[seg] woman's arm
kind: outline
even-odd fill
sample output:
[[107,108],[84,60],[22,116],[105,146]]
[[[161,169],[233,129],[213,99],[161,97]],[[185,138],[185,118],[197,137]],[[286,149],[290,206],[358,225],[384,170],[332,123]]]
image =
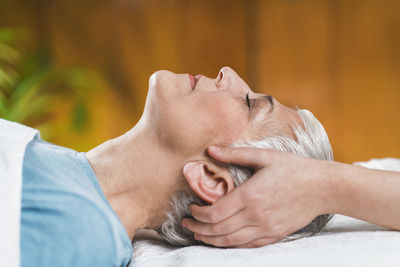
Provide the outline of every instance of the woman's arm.
[[233,191],[219,200],[211,206],[200,207],[195,205],[191,207],[193,217],[197,220],[185,219],[183,223],[188,229],[194,232],[197,239],[216,246],[243,247],[256,247],[266,245],[277,241],[307,225],[318,215],[332,213],[342,214],[395,229],[400,230],[400,172],[378,171],[352,165],[306,158],[289,153],[264,149],[244,148],[222,148],[221,150],[210,148],[208,153],[216,159],[223,162],[251,166],[257,170],[253,177]]

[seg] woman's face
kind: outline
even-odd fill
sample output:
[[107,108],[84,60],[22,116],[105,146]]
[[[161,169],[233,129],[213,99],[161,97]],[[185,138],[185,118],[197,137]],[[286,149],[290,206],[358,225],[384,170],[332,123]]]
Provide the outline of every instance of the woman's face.
[[295,111],[281,104],[271,97],[253,92],[249,87],[238,75],[235,71],[228,67],[223,67],[215,79],[199,75],[195,77],[189,74],[177,74],[167,71],[157,71],[151,77],[149,83],[149,89],[143,118],[150,124],[163,144],[167,145],[169,149],[183,153],[193,154],[203,150],[211,144],[227,144],[240,140],[252,140],[274,134],[291,134],[288,125],[299,122],[299,117]]

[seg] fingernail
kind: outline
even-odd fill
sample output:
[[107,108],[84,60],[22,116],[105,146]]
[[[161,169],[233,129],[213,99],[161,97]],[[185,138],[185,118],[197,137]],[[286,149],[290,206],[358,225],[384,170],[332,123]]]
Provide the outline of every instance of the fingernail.
[[221,151],[221,147],[220,146],[212,145],[211,147],[210,145],[210,150],[212,150],[214,152],[220,152]]

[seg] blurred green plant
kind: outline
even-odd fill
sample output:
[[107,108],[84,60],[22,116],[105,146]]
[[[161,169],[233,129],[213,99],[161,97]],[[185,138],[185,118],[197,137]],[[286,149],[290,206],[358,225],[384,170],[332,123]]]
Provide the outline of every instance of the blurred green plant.
[[60,103],[69,103],[70,105],[67,114],[70,118],[71,128],[78,133],[84,131],[87,127],[90,121],[90,116],[87,101],[90,91],[97,85],[93,73],[86,69],[77,67],[60,68],[52,60],[49,50],[42,45],[33,52],[20,52],[24,49],[17,49],[18,45],[22,43],[25,35],[23,31],[14,29],[6,29],[0,29],[0,117],[9,120],[25,124],[40,129],[43,138],[51,138],[54,128],[54,122],[60,116],[56,105],[60,105]]

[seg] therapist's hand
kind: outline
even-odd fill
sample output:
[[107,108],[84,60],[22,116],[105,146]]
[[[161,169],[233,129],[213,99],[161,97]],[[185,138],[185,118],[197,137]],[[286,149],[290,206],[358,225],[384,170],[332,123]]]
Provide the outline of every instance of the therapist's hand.
[[258,247],[273,243],[298,230],[310,223],[316,216],[327,213],[329,182],[329,162],[302,157],[290,153],[272,150],[251,148],[232,148],[211,146],[208,150],[209,154],[218,161],[246,166],[251,166],[257,171],[250,179],[226,195],[210,206],[203,206],[191,205],[192,216],[197,220],[186,218],[181,224],[196,234],[195,238],[205,243],[220,247]]

